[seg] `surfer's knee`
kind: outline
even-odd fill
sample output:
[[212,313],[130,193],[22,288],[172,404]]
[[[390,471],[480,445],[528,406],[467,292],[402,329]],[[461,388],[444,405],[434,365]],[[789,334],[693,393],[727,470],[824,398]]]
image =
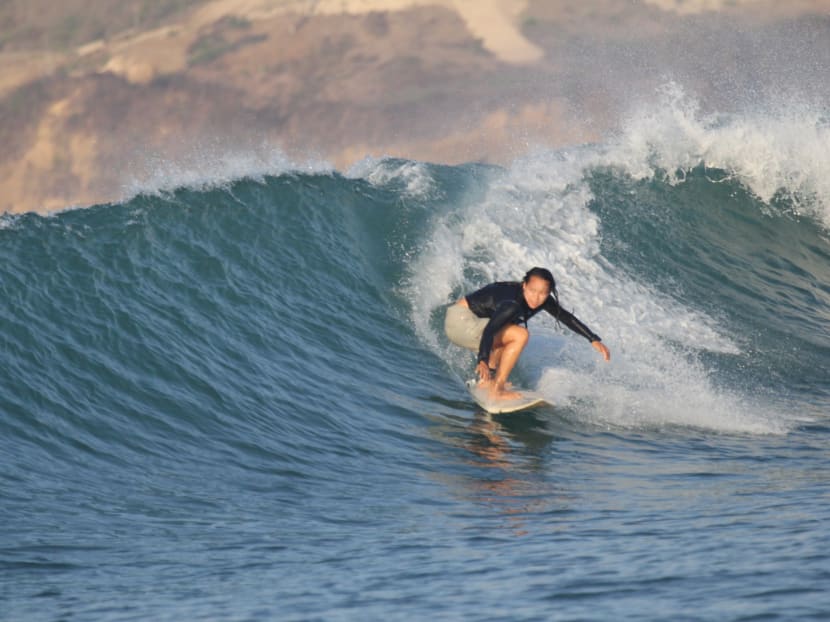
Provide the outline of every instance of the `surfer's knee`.
[[510,326],[506,336],[508,340],[519,345],[524,346],[529,339],[529,331],[524,327],[517,325]]

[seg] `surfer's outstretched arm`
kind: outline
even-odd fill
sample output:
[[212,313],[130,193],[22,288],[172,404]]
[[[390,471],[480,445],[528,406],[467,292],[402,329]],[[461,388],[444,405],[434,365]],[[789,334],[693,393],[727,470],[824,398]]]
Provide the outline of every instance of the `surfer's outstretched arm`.
[[571,313],[562,308],[553,297],[549,297],[545,304],[545,310],[551,315],[574,332],[588,339],[593,347],[602,355],[605,361],[610,361],[610,350],[602,343],[601,338],[592,331],[582,322]]

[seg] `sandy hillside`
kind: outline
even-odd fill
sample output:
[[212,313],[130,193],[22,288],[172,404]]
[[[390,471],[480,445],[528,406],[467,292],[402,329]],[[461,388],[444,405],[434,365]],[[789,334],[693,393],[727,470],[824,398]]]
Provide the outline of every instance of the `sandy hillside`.
[[[159,176],[159,169],[196,168],[229,152],[267,159],[276,148],[298,162],[311,156],[344,167],[368,155],[390,155],[446,162],[477,160],[505,162],[536,144],[561,145],[595,139],[613,123],[621,90],[649,89],[650,73],[639,70],[655,57],[672,57],[678,44],[689,47],[688,74],[693,75],[693,59],[708,55],[714,63],[732,61],[734,50],[694,49],[700,38],[689,34],[688,23],[715,30],[738,20],[745,31],[764,33],[779,23],[825,15],[821,3],[798,0],[784,5],[763,0],[737,2],[652,0],[623,4],[610,0],[260,0],[157,0],[143,13],[115,0],[68,0],[60,5],[42,0],[0,6],[0,136],[6,148],[0,156],[0,211],[47,210],[118,199],[143,179]],[[705,74],[699,79],[702,93],[708,88]]]

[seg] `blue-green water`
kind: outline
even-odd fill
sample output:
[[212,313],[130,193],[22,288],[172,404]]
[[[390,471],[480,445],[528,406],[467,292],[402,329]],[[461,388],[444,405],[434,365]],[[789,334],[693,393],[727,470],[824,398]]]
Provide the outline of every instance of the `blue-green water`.
[[[398,160],[368,161],[348,173],[278,171],[262,176],[138,195],[120,203],[39,216],[5,217],[0,233],[0,379],[0,618],[4,620],[623,620],[825,620],[830,615],[830,244],[827,194],[816,164],[780,149],[777,165],[754,174],[758,151],[743,152],[747,126],[775,147],[784,121],[743,120],[698,125],[680,141],[669,122],[633,125],[618,143],[529,156],[504,169],[475,165],[447,167]],[[440,329],[445,304],[492,279],[517,278],[532,265],[548,265],[558,277],[562,302],[604,338],[614,357],[605,365],[587,343],[540,316],[531,323],[532,338],[514,378],[547,394],[557,406],[491,418],[479,412],[463,388],[472,357],[448,344]],[[826,146],[826,127],[801,122],[802,139]]]

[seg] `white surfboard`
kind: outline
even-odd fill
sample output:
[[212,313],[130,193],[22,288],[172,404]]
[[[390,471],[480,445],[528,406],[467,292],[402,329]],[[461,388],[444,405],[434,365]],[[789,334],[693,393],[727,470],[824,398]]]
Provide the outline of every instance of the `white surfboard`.
[[509,413],[549,403],[545,397],[540,393],[515,387],[511,387],[511,391],[520,393],[520,397],[513,399],[491,399],[489,390],[486,388],[479,387],[476,380],[467,380],[466,385],[471,396],[476,403],[489,414]]

